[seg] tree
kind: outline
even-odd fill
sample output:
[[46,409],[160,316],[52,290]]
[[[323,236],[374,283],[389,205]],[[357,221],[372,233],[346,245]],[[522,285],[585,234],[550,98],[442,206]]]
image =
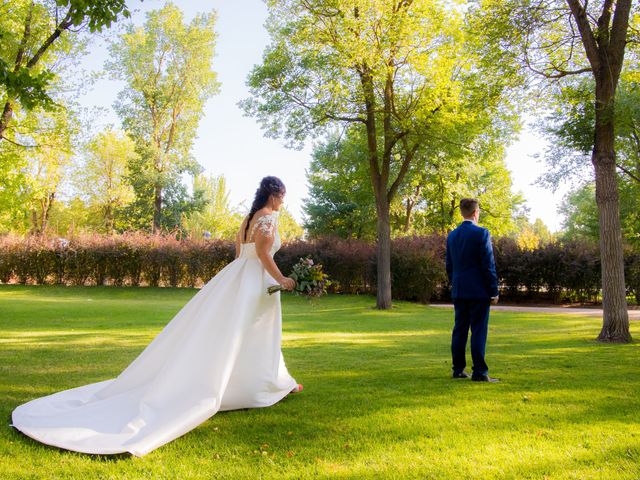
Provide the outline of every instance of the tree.
[[[404,183],[390,207],[391,232],[393,236],[415,234],[446,233],[462,220],[457,207],[462,197],[478,197],[481,203],[483,212],[481,221],[497,235],[511,234],[514,228],[514,213],[523,201],[520,195],[512,195],[510,175],[504,164],[504,149],[477,144],[471,153],[465,149],[430,148],[416,152],[416,159],[408,172]],[[376,230],[375,205],[371,184],[368,180],[368,164],[366,150],[366,137],[353,128],[343,135],[332,136],[325,142],[316,145],[308,175],[310,195],[305,204],[305,225],[311,236],[334,234],[344,238],[357,238],[374,239]]]
[[28,150],[26,155],[28,166],[26,170],[26,181],[22,188],[21,196],[24,203],[23,208],[28,212],[31,226],[30,230],[33,235],[40,235],[46,233],[50,217],[54,204],[58,200],[59,188],[65,176],[73,153],[74,144],[73,137],[76,132],[75,118],[62,109],[54,112],[44,112],[39,116],[38,123],[43,130],[37,135],[32,137],[38,146]]
[[[479,2],[486,13],[486,19],[497,38],[509,32],[508,38],[499,40],[501,48],[515,47],[529,70],[554,82],[561,88],[560,80],[571,83],[573,76],[588,75],[593,83],[593,135],[591,143],[591,161],[594,171],[599,219],[603,296],[603,327],[597,339],[608,342],[627,342],[631,340],[627,310],[622,238],[619,209],[619,199],[616,170],[615,131],[616,93],[623,66],[628,39],[630,14],[632,7],[631,0],[605,0],[591,3],[578,0],[558,0],[548,1],[511,0],[505,1],[487,0]],[[515,55],[513,49],[507,54]]]
[[[436,139],[468,144],[475,131],[469,125],[484,115],[491,117],[501,97],[503,76],[484,75],[480,63],[467,51],[460,13],[454,8],[444,8],[440,2],[429,0],[405,0],[390,2],[378,2],[371,0],[288,0],[267,2],[270,11],[267,26],[272,39],[264,54],[262,64],[254,68],[248,81],[253,96],[243,104],[248,113],[257,116],[270,136],[286,135],[293,147],[313,133],[323,133],[332,128],[358,127],[366,138],[366,150],[369,179],[374,194],[377,222],[377,307],[383,309],[391,307],[390,243],[391,233],[391,205],[404,182],[420,148]],[[461,92],[464,83],[471,85],[468,92]]]
[[615,119],[615,95],[624,59],[631,6],[631,0],[604,0],[598,14],[593,16],[579,0],[566,0],[584,47],[589,66],[580,69],[591,74],[595,82],[595,122],[592,161],[595,172],[596,198],[599,214],[604,319],[603,326],[598,338],[603,341],[618,342],[631,342],[627,309],[622,238],[619,209],[619,200],[616,169],[614,117]]
[[518,246],[524,250],[534,250],[545,244],[549,243],[555,239],[555,235],[551,233],[546,225],[542,220],[538,218],[531,224],[524,214],[516,220],[517,226],[517,230],[515,233],[515,239]]
[[68,236],[73,236],[79,233],[92,233],[104,229],[102,211],[98,208],[94,206],[90,206],[79,196],[76,195],[63,201],[57,202],[54,204],[49,217],[49,232],[55,235]]
[[100,213],[102,230],[111,235],[116,227],[116,213],[133,200],[133,189],[127,181],[129,163],[136,159],[135,146],[132,140],[122,132],[109,129],[97,134],[86,146],[87,156],[76,177],[76,189],[82,193],[89,207],[95,207]]
[[309,186],[309,196],[304,203],[305,220],[304,225],[311,237],[316,237],[329,234],[345,238],[351,238],[373,240],[376,234],[376,219],[375,201],[369,173],[365,137],[356,130],[352,130],[354,134],[341,136],[330,136],[326,142],[317,144],[313,149],[312,158],[307,175]]
[[297,240],[302,238],[304,234],[304,230],[300,224],[295,219],[291,213],[285,207],[281,207],[278,220],[278,229],[282,242],[288,242],[293,240]]
[[[543,129],[545,135],[550,136],[557,147],[546,152],[545,159],[548,169],[541,182],[555,188],[562,181],[576,182],[576,186],[563,202],[562,212],[565,216],[566,235],[585,236],[598,242],[600,237],[594,181],[589,181],[590,176],[592,142],[594,131],[595,108],[591,98],[593,94],[593,83],[583,80],[563,90],[562,97],[546,120]],[[638,213],[640,206],[640,90],[637,80],[639,69],[636,63],[623,71],[617,93],[615,117],[615,141],[620,211],[623,239],[627,242],[637,244],[640,239],[640,219]]]
[[206,231],[213,238],[233,240],[242,222],[242,217],[235,208],[231,208],[225,177],[221,175],[217,177],[208,177],[200,175],[194,177],[193,190],[202,192],[202,198],[206,203],[203,209],[183,215],[182,225],[187,234],[193,238],[202,238]]
[[524,201],[521,194],[511,192],[512,184],[510,174],[504,163],[505,153],[504,145],[489,142],[485,144],[479,141],[470,152],[465,149],[458,151],[443,150],[424,162],[420,179],[421,188],[416,200],[414,225],[416,230],[445,234],[462,221],[458,206],[461,199],[467,197],[473,197],[479,200],[481,211],[480,223],[490,229],[493,235],[507,235],[512,233],[515,228],[514,220]]
[[583,186],[567,194],[564,199],[560,207],[559,212],[564,216],[563,227],[563,234],[568,238],[585,238],[597,242],[600,236],[597,209],[595,202],[595,186],[591,181]]
[[134,141],[139,159],[131,164],[132,182],[136,195],[135,207],[141,217],[151,210],[153,230],[158,232],[164,224],[179,225],[183,213],[193,209],[180,178],[181,174],[199,174],[200,167],[190,154],[205,101],[218,91],[216,75],[211,69],[215,43],[215,14],[198,14],[189,25],[183,23],[183,13],[174,5],[168,2],[162,9],[148,13],[144,27],[128,26],[127,31],[111,47],[111,61],[106,65],[113,77],[125,81],[127,86],[119,95],[115,108],[122,120],[125,128]]
[[55,76],[51,68],[50,56],[58,44],[67,40],[68,35],[77,36],[78,32],[87,27],[92,32],[101,30],[117,20],[119,15],[126,17],[130,15],[124,0],[43,0],[37,2],[33,0],[13,0],[0,6],[0,96],[4,104],[0,118],[0,142],[8,139],[7,131],[13,118],[17,104],[29,110],[37,107],[52,108],[56,105],[48,91]]

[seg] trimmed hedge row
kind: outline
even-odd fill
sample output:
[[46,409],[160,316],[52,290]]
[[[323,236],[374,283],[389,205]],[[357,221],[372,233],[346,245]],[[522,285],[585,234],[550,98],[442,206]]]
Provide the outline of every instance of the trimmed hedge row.
[[[177,240],[173,237],[138,234],[128,234],[119,236],[83,236],[70,239],[0,237],[0,283],[40,284],[193,287],[203,285],[234,258],[233,242],[217,240]],[[557,302],[570,301],[597,301],[600,293],[600,263],[597,245],[584,242],[549,243],[534,250],[522,250],[513,239],[500,238],[495,241],[494,249],[503,298]],[[283,272],[289,272],[300,257],[311,256],[317,263],[321,263],[333,282],[329,290],[337,293],[374,294],[376,289],[376,256],[375,245],[359,241],[334,238],[322,238],[311,241],[296,241],[284,245],[275,258]],[[430,236],[397,238],[392,241],[391,265],[394,299],[427,302],[432,299],[447,300],[449,295],[444,265],[445,237],[434,235]],[[640,303],[640,252],[626,251],[625,266],[628,289]]]
[[[329,290],[335,293],[375,293],[377,280],[376,271],[376,250],[374,245],[360,241],[326,237],[312,241],[298,241],[287,244],[276,254],[275,259],[283,272],[288,272],[299,258],[310,255],[316,263],[321,263],[333,282]],[[438,295],[446,280],[446,275],[443,262],[445,245],[441,236],[400,237],[392,241],[391,264],[393,295],[395,299],[426,302]]]
[[216,274],[234,258],[234,246],[229,242],[214,240],[179,241],[171,237],[128,234],[120,236],[82,236],[69,240],[34,237],[23,240],[13,237],[0,238],[0,281],[4,283],[36,284],[162,286],[198,286]]
[[557,242],[547,243],[534,250],[521,250],[514,240],[509,238],[500,238],[495,241],[494,248],[497,269],[500,279],[502,295],[508,298],[523,298],[538,299],[558,303],[563,301],[578,302],[597,301],[600,293],[601,283],[600,257],[597,245],[588,242],[574,241],[562,243]]

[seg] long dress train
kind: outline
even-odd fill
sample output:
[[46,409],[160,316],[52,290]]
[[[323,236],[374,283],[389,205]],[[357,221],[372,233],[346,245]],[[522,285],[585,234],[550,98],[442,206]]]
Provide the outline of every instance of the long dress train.
[[[257,256],[254,242],[242,245],[239,257],[229,264],[204,286],[175,316],[149,345],[117,378],[64,391],[33,400],[16,408],[12,415],[13,426],[27,435],[43,443],[70,450],[93,454],[113,454],[127,452],[140,457],[191,430],[221,410],[270,406],[282,399],[296,386],[295,380],[289,375],[281,353],[281,310],[279,292],[270,296],[266,293],[267,287],[277,283],[265,270]],[[260,228],[275,235],[272,256],[280,246],[275,213],[261,218]]]

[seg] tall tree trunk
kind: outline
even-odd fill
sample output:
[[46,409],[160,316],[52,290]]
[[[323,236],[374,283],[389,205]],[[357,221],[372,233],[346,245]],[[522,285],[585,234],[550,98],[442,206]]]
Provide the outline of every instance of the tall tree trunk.
[[403,230],[406,235],[409,231],[411,224],[411,216],[413,207],[413,203],[411,198],[410,197],[406,199],[406,206],[405,210],[406,214],[405,219],[404,226]]
[[109,235],[113,235],[115,221],[114,218],[114,212],[115,206],[110,202],[105,205],[104,214],[104,222],[107,234]]
[[48,194],[42,204],[41,220],[40,231],[41,233],[45,233],[48,226],[48,222],[50,217],[50,213],[55,199],[55,192]]
[[392,307],[391,288],[391,275],[390,268],[391,246],[390,211],[390,206],[386,199],[386,194],[376,198],[377,222],[377,242],[376,246],[377,262],[377,303],[376,305],[378,309],[388,309]]
[[389,204],[387,200],[387,180],[381,171],[379,163],[378,143],[375,110],[375,96],[372,77],[368,68],[364,66],[360,75],[365,99],[366,119],[367,147],[369,158],[369,171],[375,197],[377,216],[377,242],[376,246],[377,258],[377,300],[376,305],[378,309],[391,309],[390,240]]
[[38,217],[37,212],[35,208],[34,207],[31,211],[31,222],[32,226],[31,230],[31,234],[35,236],[39,234],[38,221]]
[[578,28],[593,75],[596,87],[595,104],[596,110],[594,147],[592,157],[595,172],[596,188],[596,200],[599,216],[602,283],[603,297],[603,326],[598,340],[610,342],[627,342],[631,340],[626,300],[626,292],[624,274],[624,265],[614,144],[615,136],[614,126],[615,94],[623,64],[632,0],[604,1],[596,29],[591,29],[586,4],[576,0],[566,0]]
[[417,185],[413,194],[407,197],[405,222],[404,229],[405,234],[407,234],[411,227],[411,223],[413,210],[418,201],[420,196],[421,186]]
[[7,100],[4,107],[2,114],[0,117],[0,141],[5,137],[5,133],[12,118],[13,114],[13,106],[11,100]]
[[615,137],[613,120],[614,98],[615,88],[609,79],[609,75],[605,73],[596,86],[596,117],[594,146],[592,161],[595,170],[596,192],[596,201],[599,215],[602,289],[603,293],[603,326],[597,340],[609,342],[627,342],[631,341],[627,308],[624,272],[623,244],[619,210],[619,202],[614,143]]
[[153,226],[153,233],[159,233],[161,228],[161,222],[160,224],[161,219],[162,199],[162,185],[155,185],[154,196],[154,203]]

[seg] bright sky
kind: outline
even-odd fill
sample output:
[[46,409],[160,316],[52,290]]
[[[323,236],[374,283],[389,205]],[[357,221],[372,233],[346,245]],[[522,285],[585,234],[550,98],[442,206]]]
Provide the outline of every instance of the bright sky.
[[[188,20],[198,12],[216,10],[218,14],[217,27],[218,37],[213,67],[222,85],[220,93],[207,102],[193,151],[195,158],[205,169],[205,174],[218,175],[223,174],[226,178],[232,204],[249,207],[260,179],[267,175],[276,175],[284,181],[287,187],[286,206],[299,221],[303,217],[302,207],[307,191],[305,171],[309,164],[311,145],[300,151],[284,148],[282,141],[265,138],[259,126],[253,118],[244,117],[237,103],[248,96],[245,80],[253,65],[260,62],[262,53],[269,40],[263,25],[266,19],[266,6],[262,0],[176,0],[176,4],[184,11]],[[543,151],[545,143],[526,128],[518,142],[509,149],[507,165],[512,172],[514,190],[524,192],[532,221],[539,217],[553,230],[559,230],[561,222],[556,210],[562,195],[531,185],[544,169],[532,156]],[[109,109],[109,114],[99,120],[102,124],[120,124],[111,107],[118,93],[123,87],[122,83],[104,79],[97,82],[89,92],[79,100],[83,107],[99,106]],[[89,70],[101,70],[108,55],[105,41],[96,39],[91,45],[89,54],[82,65]],[[128,5],[135,10],[133,20],[137,25],[144,22],[144,12],[162,7],[163,1],[146,0],[142,3],[129,0]]]

